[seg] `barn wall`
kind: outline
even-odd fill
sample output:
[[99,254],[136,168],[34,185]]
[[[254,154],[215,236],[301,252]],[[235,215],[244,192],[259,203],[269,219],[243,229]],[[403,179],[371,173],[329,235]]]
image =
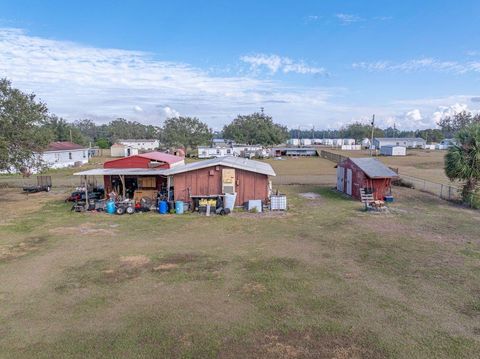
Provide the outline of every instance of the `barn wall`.
[[[217,195],[222,193],[222,169],[229,167],[219,166],[214,166],[206,168],[182,173],[174,175],[174,195],[176,200],[190,201],[190,195]],[[268,200],[268,191],[269,181],[267,175],[236,169],[235,171],[237,199],[236,200],[236,205],[241,205],[245,202],[252,199],[260,199],[264,201]]]

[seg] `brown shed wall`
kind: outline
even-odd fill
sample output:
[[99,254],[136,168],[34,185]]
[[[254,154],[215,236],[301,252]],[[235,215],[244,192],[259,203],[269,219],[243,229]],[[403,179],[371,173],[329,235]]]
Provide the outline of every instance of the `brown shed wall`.
[[[190,201],[190,195],[217,195],[222,194],[222,169],[230,167],[220,166],[214,166],[206,168],[177,174],[174,175],[174,195],[176,200]],[[236,205],[243,205],[247,200],[260,199],[263,201],[268,201],[269,178],[265,175],[253,172],[235,169],[236,193],[237,191]]]

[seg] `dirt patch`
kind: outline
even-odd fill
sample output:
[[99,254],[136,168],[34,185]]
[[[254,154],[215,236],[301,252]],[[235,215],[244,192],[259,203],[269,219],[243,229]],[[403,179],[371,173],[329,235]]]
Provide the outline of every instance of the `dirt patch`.
[[47,241],[46,237],[41,236],[39,237],[34,237],[13,245],[0,246],[0,261],[5,261],[14,259],[20,257],[24,256],[32,252],[36,251],[40,249],[42,244]]
[[50,233],[58,235],[101,235],[112,236],[116,234],[115,230],[111,228],[107,229],[103,228],[96,228],[94,224],[90,223],[85,223],[75,227],[61,227],[55,228],[50,230]]
[[2,215],[0,219],[0,225],[7,224],[16,218],[30,214],[38,211],[49,201],[63,199],[65,195],[62,193],[48,192],[42,192],[31,194],[25,194],[18,187],[17,189],[0,189],[0,203],[2,203]]
[[242,288],[242,290],[246,295],[253,296],[263,293],[267,290],[266,289],[264,285],[259,283],[246,283]]
[[146,267],[150,263],[150,259],[147,257],[143,255],[139,255],[135,256],[128,256],[120,257],[121,268],[122,267],[126,269],[133,269]]
[[321,195],[317,193],[311,192],[308,192],[304,193],[299,193],[299,196],[305,198],[305,199],[314,200],[321,199]]
[[373,359],[380,358],[384,358],[388,356],[382,349],[377,348],[373,343],[369,343],[358,335],[349,335],[320,333],[313,331],[292,331],[285,333],[276,332],[266,334],[259,333],[253,337],[248,339],[246,343],[225,343],[225,347],[218,357],[223,358],[228,358],[245,357],[285,359],[316,358],[345,359],[348,358],[368,358]]
[[168,263],[164,264],[161,264],[153,268],[154,271],[166,271],[178,268],[178,264],[172,263]]

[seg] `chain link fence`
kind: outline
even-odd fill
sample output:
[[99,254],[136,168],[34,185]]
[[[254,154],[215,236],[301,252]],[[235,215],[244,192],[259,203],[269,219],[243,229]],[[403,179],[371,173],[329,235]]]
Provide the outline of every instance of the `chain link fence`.
[[[406,185],[410,184],[414,187],[412,188],[422,191],[433,194],[442,199],[453,201],[462,201],[462,188],[457,186],[429,181],[424,179],[419,178],[403,174],[400,174],[400,177]],[[480,194],[470,196],[470,203],[466,203],[471,207],[476,207],[480,202]]]

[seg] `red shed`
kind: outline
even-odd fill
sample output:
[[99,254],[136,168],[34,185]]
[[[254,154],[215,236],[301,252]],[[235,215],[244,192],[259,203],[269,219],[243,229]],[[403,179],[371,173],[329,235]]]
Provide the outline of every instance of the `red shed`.
[[155,151],[153,152],[145,153],[117,159],[112,160],[104,162],[104,168],[159,168],[168,169],[173,167],[177,165],[184,164],[184,158],[170,154]]
[[399,176],[395,172],[378,160],[370,157],[368,158],[348,158],[344,160],[337,165],[337,190],[345,193],[359,200],[361,199],[360,188],[367,188],[371,190],[375,200],[383,200],[386,194],[387,196],[391,189],[391,179]]

